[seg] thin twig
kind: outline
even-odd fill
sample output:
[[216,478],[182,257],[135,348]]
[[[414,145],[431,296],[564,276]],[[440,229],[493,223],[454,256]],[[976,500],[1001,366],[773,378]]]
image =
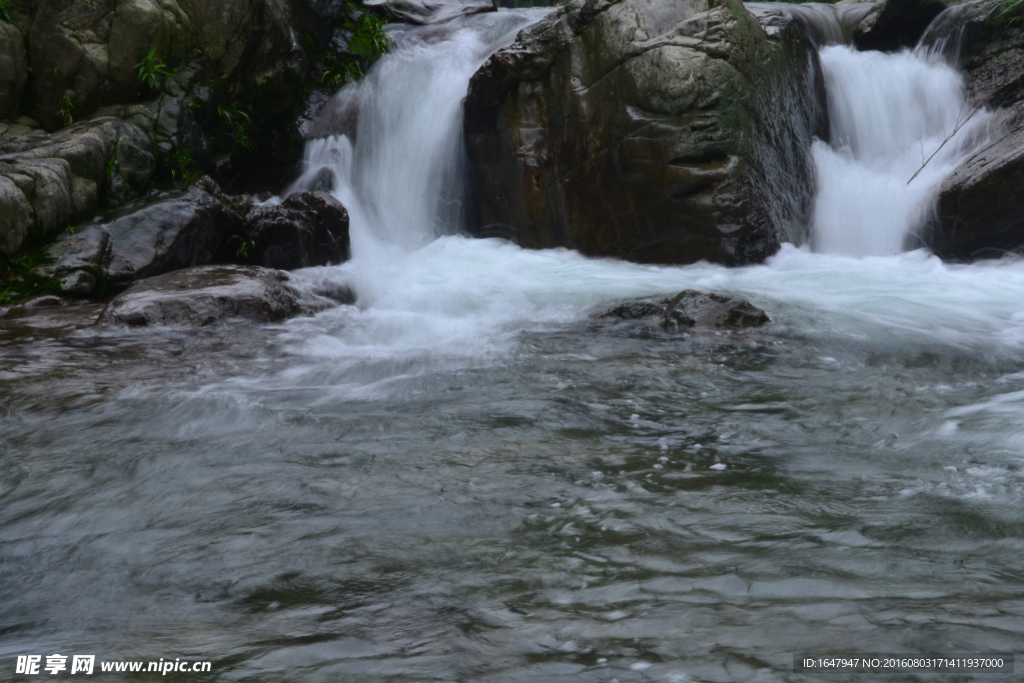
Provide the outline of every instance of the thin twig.
[[916,178],[925,167],[945,145],[949,140],[953,138],[960,129],[982,108],[984,103],[977,106],[968,116],[968,117],[958,124],[951,133],[947,136],[936,150],[928,158],[907,182],[907,186]]

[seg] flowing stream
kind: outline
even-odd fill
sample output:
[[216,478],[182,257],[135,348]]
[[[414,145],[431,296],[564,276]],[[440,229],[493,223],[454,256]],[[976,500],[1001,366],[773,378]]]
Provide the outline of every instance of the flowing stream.
[[[347,283],[359,294],[357,304],[275,326],[235,326],[186,332],[102,330],[59,335],[0,326],[0,680],[11,680],[15,654],[94,654],[104,660],[212,659],[214,675],[166,680],[270,681],[821,681],[791,671],[794,652],[1013,652],[1024,635],[1024,263],[1012,260],[956,266],[906,246],[920,228],[941,178],[986,135],[986,111],[972,117],[910,184],[906,182],[964,118],[962,84],[953,69],[925,54],[859,54],[840,46],[822,47],[836,140],[813,148],[820,186],[811,245],[787,245],[764,265],[743,268],[642,266],[459,236],[465,195],[458,105],[473,70],[536,14],[503,12],[407,32],[355,92],[362,115],[356,133],[311,142],[303,184],[329,182],[351,211],[354,258],[342,266],[301,271],[298,284]],[[641,323],[606,324],[588,318],[602,304],[689,288],[741,295],[770,313],[772,325],[743,333],[669,334]]]

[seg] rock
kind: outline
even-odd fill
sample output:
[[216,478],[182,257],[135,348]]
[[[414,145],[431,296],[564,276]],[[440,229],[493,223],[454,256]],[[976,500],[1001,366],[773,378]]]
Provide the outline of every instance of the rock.
[[346,210],[336,198],[323,192],[302,192],[293,195],[276,205],[257,205],[251,209],[246,219],[245,233],[255,242],[260,263],[267,267],[288,270],[321,265],[337,265],[349,259],[349,216]]
[[326,306],[321,302],[319,307],[306,305],[298,291],[286,284],[289,278],[288,273],[254,266],[219,265],[191,268],[139,281],[109,303],[99,319],[100,324],[123,324],[135,327],[146,326],[203,326],[227,320],[247,320],[259,322],[277,322],[296,315],[310,314]]
[[473,77],[465,107],[465,138],[476,178],[480,234],[510,236],[530,248],[569,247],[587,254],[656,263],[690,263],[701,259],[730,264],[757,262],[776,250],[781,241],[800,242],[808,224],[814,181],[807,151],[814,134],[827,138],[824,91],[816,51],[801,30],[789,25],[770,38],[742,4],[733,0],[586,0],[568,4],[520,33],[514,44],[496,53]]
[[998,112],[991,130],[992,141],[960,166],[942,183],[935,220],[925,241],[942,258],[958,260],[998,257],[1009,251],[1020,251],[1024,246],[1024,195],[1020,192],[1024,178],[1024,36],[1016,20],[1001,18],[1006,5],[999,0],[983,0],[954,6],[935,20],[922,41],[937,48],[952,45],[958,49],[971,104],[985,106]]
[[[228,237],[240,230],[244,222],[245,206],[243,202],[225,197],[210,179],[204,178],[184,191],[170,192],[129,206],[100,223],[89,223],[70,234],[65,234],[46,250],[52,262],[36,270],[42,276],[57,279],[66,293],[88,294],[99,281],[110,287],[122,287],[135,280],[194,266],[208,264]],[[89,273],[93,279],[74,274],[79,272]]]
[[20,111],[21,102],[28,78],[28,66],[23,36],[19,30],[12,24],[0,20],[0,122],[15,118]]
[[363,0],[363,6],[383,9],[392,16],[401,21],[417,24],[436,24],[445,22],[463,15],[485,12],[496,11],[498,6],[494,0]]
[[645,299],[628,302],[596,313],[592,316],[599,319],[615,318],[626,320],[657,319],[662,327],[670,330],[693,327],[715,329],[740,329],[761,326],[771,321],[766,313],[743,299],[712,293],[705,293],[694,290],[686,290],[671,298]]
[[931,23],[943,10],[964,0],[878,0],[853,31],[853,41],[859,50],[871,50],[894,51],[904,48],[914,48]]
[[818,46],[837,44],[852,44],[854,32],[863,19],[877,4],[870,2],[847,2],[833,5],[821,3],[794,4],[781,2],[748,2],[744,5],[758,20],[769,36],[774,36],[794,23]]
[[0,143],[0,253],[12,254],[20,249],[30,234],[39,239],[50,238],[64,231],[71,225],[94,215],[100,206],[117,206],[145,191],[156,170],[151,138],[142,124],[111,117],[102,117],[72,125],[55,133],[23,136]]

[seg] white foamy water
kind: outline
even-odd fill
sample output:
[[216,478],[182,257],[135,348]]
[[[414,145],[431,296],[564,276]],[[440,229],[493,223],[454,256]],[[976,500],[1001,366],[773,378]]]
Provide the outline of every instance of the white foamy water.
[[541,14],[518,12],[469,17],[443,28],[409,30],[355,90],[360,116],[355,145],[342,135],[310,142],[302,187],[327,168],[336,176],[335,193],[351,211],[354,258],[342,267],[308,271],[304,277],[345,282],[356,290],[359,309],[326,314],[343,322],[326,332],[318,323],[295,322],[311,340],[302,347],[317,356],[352,357],[424,352],[462,357],[493,353],[523,329],[581,320],[603,304],[629,298],[674,292],[686,287],[744,295],[791,328],[826,335],[900,343],[934,343],[1018,352],[1024,341],[1024,264],[947,265],[923,251],[901,254],[907,233],[918,228],[930,209],[938,184],[970,151],[984,142],[990,114],[965,110],[963,80],[955,70],[927,53],[861,53],[837,45],[821,50],[829,92],[834,143],[816,142],[813,151],[819,178],[811,249],[787,246],[765,265],[732,269],[705,264],[683,267],[642,266],[608,259],[588,259],[568,250],[528,251],[498,240],[474,240],[456,236],[464,219],[466,160],[461,138],[462,104],[470,78],[491,52],[512,41],[517,31]]
[[932,211],[942,179],[987,142],[990,113],[984,110],[975,111],[966,101],[963,79],[951,66],[926,50],[899,53],[859,52],[844,46],[830,46],[820,51],[826,82],[833,141],[831,145],[817,140],[812,151],[817,171],[818,188],[812,226],[812,240],[815,251],[856,256],[897,254],[907,247],[907,238],[923,227]]

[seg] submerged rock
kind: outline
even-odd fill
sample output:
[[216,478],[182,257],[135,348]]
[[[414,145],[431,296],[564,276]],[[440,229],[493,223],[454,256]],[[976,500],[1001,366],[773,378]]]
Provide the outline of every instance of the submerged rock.
[[282,271],[253,266],[218,265],[191,268],[139,281],[113,300],[102,313],[98,322],[105,324],[123,324],[135,327],[148,326],[178,326],[197,327],[228,320],[247,320],[259,322],[276,322],[299,315],[315,313],[331,306],[325,300],[303,295],[287,284],[289,275]]
[[965,77],[971,109],[982,106],[998,111],[990,130],[991,142],[957,168],[942,184],[933,229],[925,241],[943,258],[961,260],[997,257],[1009,251],[1020,251],[1024,245],[1024,165],[1024,39],[1015,10],[999,0],[983,0],[958,5],[944,12],[929,29],[923,40],[928,45],[952,55],[958,54]]
[[808,222],[814,183],[808,152],[813,135],[828,136],[821,128],[825,103],[816,51],[807,37],[795,26],[783,27],[770,38],[744,6],[734,0],[585,0],[569,4],[521,32],[513,45],[497,52],[473,77],[465,107],[465,134],[477,182],[482,235],[500,234],[530,248],[566,246],[590,255],[613,256],[641,262],[688,263],[703,259],[731,264],[755,262],[774,252],[782,240],[800,242]]
[[771,321],[764,311],[742,299],[713,293],[705,293],[694,290],[685,290],[674,297],[657,299],[643,299],[624,303],[595,313],[593,317],[601,319],[615,318],[626,320],[656,320],[663,328],[671,330],[691,327],[717,329],[738,329],[761,326]]

